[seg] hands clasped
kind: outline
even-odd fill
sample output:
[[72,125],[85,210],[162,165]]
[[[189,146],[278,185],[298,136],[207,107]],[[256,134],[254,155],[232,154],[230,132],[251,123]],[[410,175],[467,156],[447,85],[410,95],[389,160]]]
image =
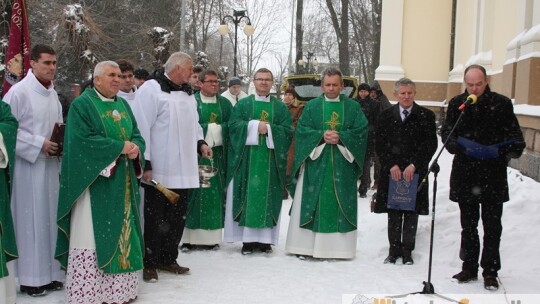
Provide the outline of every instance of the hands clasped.
[[323,138],[326,144],[336,144],[340,141],[339,134],[337,131],[330,130],[328,130],[324,132]]
[[266,135],[268,132],[268,126],[267,128],[268,122],[262,121],[261,121],[259,123],[258,129],[258,133],[262,135]]
[[125,141],[124,143],[124,147],[122,151],[122,154],[126,154],[129,159],[136,159],[139,154],[139,147],[134,143],[129,141]]

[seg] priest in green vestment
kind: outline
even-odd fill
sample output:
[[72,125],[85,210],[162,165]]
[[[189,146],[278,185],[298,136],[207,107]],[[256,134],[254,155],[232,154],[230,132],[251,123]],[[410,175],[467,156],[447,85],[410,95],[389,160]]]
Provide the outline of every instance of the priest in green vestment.
[[15,148],[18,123],[15,117],[13,116],[9,105],[0,100],[0,290],[7,291],[0,295],[0,303],[6,303],[10,304],[15,302],[15,296],[16,292],[13,278],[13,274],[8,273],[7,262],[16,259],[18,254],[17,250],[10,204],[11,181],[15,160]]
[[234,108],[232,116],[229,123],[230,143],[228,151],[227,194],[224,238],[226,242],[242,241],[244,244],[242,250],[242,254],[249,254],[256,250],[267,253],[272,252],[271,244],[277,244],[279,233],[279,220],[286,175],[287,154],[292,138],[292,118],[285,104],[270,94],[273,84],[273,76],[270,70],[263,68],[254,73],[255,93],[239,101]]
[[138,180],[142,175],[141,165],[145,144],[127,101],[117,96],[121,71],[114,61],[105,61],[97,64],[94,71],[94,88],[87,89],[73,101],[68,114],[65,136],[58,209],[58,233],[56,257],[67,271],[66,280],[66,290],[68,302],[103,303],[127,303],[137,297],[138,279],[138,271],[143,268],[143,241],[139,219],[139,193]]
[[294,178],[289,190],[293,195],[293,203],[289,225],[286,247],[288,253],[319,258],[336,258],[347,259],[354,258],[356,252],[357,218],[357,181],[362,171],[367,142],[367,120],[358,103],[340,93],[343,89],[342,73],[334,68],[328,68],[322,74],[322,87],[323,95],[307,103],[299,120],[296,131],[296,146],[295,157],[291,173]]
[[200,91],[194,94],[197,104],[197,109],[199,117],[199,123],[203,130],[205,141],[214,153],[212,159],[199,157],[199,165],[212,166],[218,170],[217,175],[209,179],[210,187],[204,188],[191,189],[189,193],[188,206],[184,231],[182,237],[181,251],[188,251],[196,246],[200,248],[217,248],[222,241],[222,231],[224,223],[225,195],[226,186],[225,182],[226,174],[226,151],[228,136],[228,123],[232,110],[232,105],[228,99],[217,94],[219,88],[218,73],[212,70],[204,70],[199,75],[199,83]]

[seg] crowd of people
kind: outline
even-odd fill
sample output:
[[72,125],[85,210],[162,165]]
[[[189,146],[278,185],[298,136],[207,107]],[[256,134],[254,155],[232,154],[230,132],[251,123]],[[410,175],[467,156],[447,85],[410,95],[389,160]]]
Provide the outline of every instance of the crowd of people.
[[[52,136],[64,127],[62,108],[55,90],[56,53],[49,45],[35,45],[31,52],[31,67],[26,77],[7,92],[0,106],[0,303],[15,303],[16,289],[31,296],[42,296],[52,291],[65,290],[68,303],[127,303],[137,299],[141,271],[144,282],[159,282],[159,273],[188,274],[190,269],[179,264],[179,251],[218,250],[222,242],[242,242],[241,254],[271,254],[278,239],[283,199],[291,195],[293,199],[284,251],[301,259],[351,259],[356,256],[358,196],[366,198],[369,187],[377,190],[372,205],[374,213],[387,213],[389,252],[384,263],[414,265],[413,255],[418,217],[429,213],[428,186],[417,192],[419,177],[428,176],[429,163],[438,146],[434,113],[415,102],[416,84],[406,77],[396,81],[392,90],[397,103],[392,105],[378,85],[361,84],[356,100],[343,95],[343,76],[337,68],[326,68],[321,74],[322,95],[302,104],[293,86],[286,89],[283,102],[270,94],[275,82],[271,71],[262,67],[253,74],[254,94],[241,92],[242,81],[236,77],[229,78],[227,90],[220,94],[218,72],[194,67],[192,57],[180,51],[172,54],[162,68],[151,74],[126,60],[100,62],[94,67],[92,83],[71,103],[62,136]],[[454,155],[449,198],[460,205],[462,235],[461,247],[462,271],[453,277],[459,284],[478,279],[478,266],[483,268],[484,287],[489,290],[498,290],[499,252],[503,203],[509,200],[506,169],[509,159],[519,157],[526,146],[509,98],[491,91],[485,68],[472,64],[464,73],[465,92],[451,99],[441,135],[448,151]],[[479,265],[480,245],[477,228],[480,215],[484,226],[484,243]],[[474,106],[463,107],[472,93],[478,101]],[[370,172],[373,163],[375,173],[372,186]],[[492,154],[477,152],[488,146]]]

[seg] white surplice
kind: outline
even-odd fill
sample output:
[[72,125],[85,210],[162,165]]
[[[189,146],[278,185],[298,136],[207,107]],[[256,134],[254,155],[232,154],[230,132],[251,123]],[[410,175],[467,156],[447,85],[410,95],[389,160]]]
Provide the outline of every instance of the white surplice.
[[30,69],[27,76],[9,90],[3,100],[10,105],[13,114],[19,122],[19,128],[17,132],[15,167],[13,182],[11,204],[19,256],[16,265],[16,271],[20,285],[35,286],[41,286],[54,281],[63,281],[65,276],[64,272],[60,270],[60,263],[54,259],[56,245],[57,227],[56,222],[58,198],[60,165],[58,157],[48,157],[41,151],[45,138],[50,138],[55,122],[62,122],[62,108],[53,85],[46,88],[38,81]]
[[198,140],[203,140],[203,131],[198,122],[197,104],[194,96],[182,91],[173,91],[169,93],[162,91],[159,83],[155,80],[148,80],[136,92],[136,97],[131,106],[142,136],[146,143],[145,159],[151,161],[153,178],[164,186],[171,189],[180,189],[199,188],[198,157],[196,152]]
[[228,88],[220,95],[228,99],[234,107],[236,105],[237,101],[241,99],[249,96],[249,95],[242,91],[236,96],[231,94]]
[[135,99],[136,93],[136,89],[138,89],[134,86],[129,92],[119,91],[118,90],[117,96],[121,97],[126,100],[131,107],[132,107],[133,102]]

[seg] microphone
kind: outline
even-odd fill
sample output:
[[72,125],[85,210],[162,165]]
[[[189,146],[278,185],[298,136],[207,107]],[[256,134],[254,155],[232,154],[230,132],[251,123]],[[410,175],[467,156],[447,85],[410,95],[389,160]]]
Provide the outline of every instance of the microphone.
[[477,101],[477,96],[473,94],[470,94],[467,98],[465,102],[461,105],[459,106],[459,110],[464,110],[470,104],[475,104]]

